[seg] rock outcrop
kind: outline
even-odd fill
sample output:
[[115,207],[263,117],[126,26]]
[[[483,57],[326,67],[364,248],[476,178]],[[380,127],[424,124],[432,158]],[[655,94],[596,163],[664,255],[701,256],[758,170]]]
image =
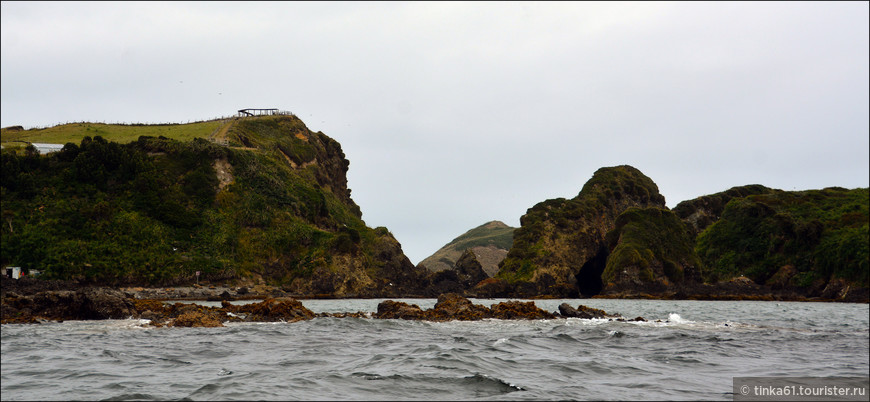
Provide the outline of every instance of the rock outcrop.
[[454,266],[448,269],[434,273],[431,275],[429,290],[435,294],[452,293],[460,293],[469,294],[475,292],[471,291],[478,283],[489,278],[487,274],[483,269],[481,264],[477,259],[476,255],[471,249],[467,249],[461,256]]
[[647,208],[630,208],[621,214],[616,220],[614,228],[607,236],[609,252],[606,261],[605,268],[601,275],[603,286],[601,294],[606,295],[631,294],[664,294],[673,293],[677,287],[685,283],[701,283],[701,264],[694,252],[694,240],[690,238],[682,221],[671,210],[655,207]]
[[576,308],[572,307],[567,303],[563,303],[558,306],[560,315],[564,317],[568,317],[588,319],[598,318],[599,319],[611,317],[603,310],[592,308],[586,306],[580,305]]
[[27,295],[18,294],[13,291],[4,292],[0,306],[3,322],[30,322],[39,318],[63,321],[68,320],[89,320],[129,318],[136,315],[136,311],[132,301],[127,295],[115,289],[103,288],[81,288],[74,290],[56,290],[42,291]]
[[457,294],[441,294],[434,308],[427,310],[421,310],[419,306],[390,300],[380,303],[374,318],[387,319],[423,320],[432,321],[448,321],[453,320],[470,321],[490,318],[499,319],[549,319],[556,318],[556,316],[535,306],[534,302],[511,301],[494,304],[489,308],[481,305],[474,304],[469,300]]
[[502,263],[497,278],[505,280],[512,285],[516,296],[550,295],[564,297],[590,296],[598,294],[603,287],[600,277],[606,263],[607,247],[605,236],[613,227],[617,216],[630,207],[665,207],[665,200],[652,180],[630,165],[600,168],[573,199],[555,199],[542,202],[529,209],[521,219],[521,227],[515,231],[513,246]]

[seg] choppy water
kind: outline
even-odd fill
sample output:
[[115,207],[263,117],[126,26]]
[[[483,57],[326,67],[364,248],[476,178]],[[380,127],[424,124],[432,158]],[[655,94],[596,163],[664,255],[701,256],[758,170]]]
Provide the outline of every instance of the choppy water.
[[[867,304],[757,302],[614,300],[537,300],[537,306],[553,312],[562,301],[599,308],[631,318],[638,316],[663,322],[626,322],[574,319],[524,321],[430,322],[344,318],[323,318],[293,323],[233,323],[224,328],[148,328],[139,320],[86,321],[2,326],[2,400],[541,400],[730,400],[734,376],[868,376],[868,352],[870,345]],[[302,303],[315,312],[375,311],[379,300],[309,300]],[[430,309],[435,299],[404,300]],[[502,300],[472,300],[487,306]]]

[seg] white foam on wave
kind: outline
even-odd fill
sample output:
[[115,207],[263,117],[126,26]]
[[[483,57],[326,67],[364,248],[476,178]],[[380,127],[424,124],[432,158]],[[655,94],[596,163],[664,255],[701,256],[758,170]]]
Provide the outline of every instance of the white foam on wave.
[[585,326],[595,326],[605,324],[613,320],[606,318],[594,318],[590,319],[582,318],[570,317],[565,319],[565,324],[563,325],[570,326],[578,325]]
[[501,338],[497,340],[496,340],[493,346],[496,346],[507,342],[508,340],[508,338]]
[[670,313],[667,322],[670,322],[680,324],[690,324],[695,322],[693,321],[687,320],[682,318],[679,314],[675,313]]

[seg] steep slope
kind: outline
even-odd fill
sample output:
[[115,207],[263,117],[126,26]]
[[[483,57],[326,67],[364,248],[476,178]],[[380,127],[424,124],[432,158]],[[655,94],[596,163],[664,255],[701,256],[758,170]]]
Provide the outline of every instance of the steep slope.
[[126,145],[86,136],[79,144],[69,143],[59,152],[41,156],[29,149],[22,152],[2,151],[2,264],[40,270],[45,278],[117,285],[172,285],[193,283],[197,271],[202,281],[276,284],[292,294],[342,296],[400,296],[421,295],[427,284],[427,272],[413,266],[401,250],[401,246],[386,228],[368,228],[362,220],[359,208],[351,199],[345,174],[349,165],[338,143],[322,133],[310,131],[295,115],[240,118],[226,134],[230,146],[221,146],[199,138],[184,142],[143,136]]
[[604,270],[601,275],[603,289],[601,294],[634,294],[663,294],[683,285],[692,285],[700,283],[701,264],[694,251],[694,240],[689,234],[684,223],[672,211],[657,207],[639,208],[631,207],[617,217],[614,229],[607,233],[608,253]]
[[583,294],[588,296],[598,294],[602,287],[600,276],[604,269],[608,250],[605,235],[613,229],[616,217],[630,207],[665,207],[665,201],[654,182],[634,167],[623,165],[602,168],[595,172],[576,197],[570,200],[562,198],[544,201],[529,209],[521,219],[521,227],[515,231],[513,246],[502,263],[497,277],[510,283],[518,295],[532,296],[538,294],[572,297]]
[[471,250],[488,276],[493,277],[498,271],[498,265],[505,257],[513,241],[513,233],[515,229],[499,221],[491,221],[468,231],[456,238],[422,261],[418,264],[434,272],[452,269],[466,250]]

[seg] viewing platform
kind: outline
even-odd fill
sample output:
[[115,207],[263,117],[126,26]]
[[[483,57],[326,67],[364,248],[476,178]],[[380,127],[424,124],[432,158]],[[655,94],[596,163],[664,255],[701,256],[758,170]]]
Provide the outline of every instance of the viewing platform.
[[237,116],[240,117],[266,116],[273,115],[293,115],[293,113],[289,111],[283,111],[276,108],[248,108],[239,110]]

